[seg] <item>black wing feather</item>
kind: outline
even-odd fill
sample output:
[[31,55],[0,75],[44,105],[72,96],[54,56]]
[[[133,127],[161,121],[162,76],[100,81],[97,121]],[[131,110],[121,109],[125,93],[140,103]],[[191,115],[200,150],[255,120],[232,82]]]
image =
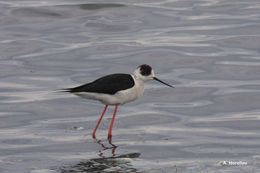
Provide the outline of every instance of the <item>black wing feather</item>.
[[97,93],[110,94],[112,95],[121,90],[129,89],[135,85],[133,77],[129,74],[112,74],[100,78],[90,83],[85,84],[74,88],[71,88],[67,89],[67,91],[72,93],[83,92],[90,92]]

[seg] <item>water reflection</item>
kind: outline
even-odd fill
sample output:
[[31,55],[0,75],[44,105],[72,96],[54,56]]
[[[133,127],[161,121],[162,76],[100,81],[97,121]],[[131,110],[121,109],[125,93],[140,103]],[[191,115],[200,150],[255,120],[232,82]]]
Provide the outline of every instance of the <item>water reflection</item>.
[[114,157],[116,156],[116,148],[119,146],[117,146],[111,142],[110,143],[109,142],[110,146],[107,146],[102,140],[98,140],[96,141],[98,145],[99,144],[102,148],[103,149],[99,150],[99,156],[105,158],[104,153],[104,151],[112,149],[111,150],[112,157]]
[[[140,156],[140,153],[130,153],[119,155],[116,154],[116,149],[119,147],[115,145],[111,143],[110,142],[110,146],[106,145],[103,141],[99,140],[95,141],[102,147],[102,149],[98,151],[100,158],[95,158],[87,160],[82,161],[76,164],[69,167],[67,167],[61,168],[61,173],[90,173],[111,172],[125,172],[134,173],[138,172],[140,173],[140,171],[133,167],[131,164],[132,160]],[[108,157],[104,157],[105,151],[109,151],[107,150],[111,150],[111,152],[112,156]]]

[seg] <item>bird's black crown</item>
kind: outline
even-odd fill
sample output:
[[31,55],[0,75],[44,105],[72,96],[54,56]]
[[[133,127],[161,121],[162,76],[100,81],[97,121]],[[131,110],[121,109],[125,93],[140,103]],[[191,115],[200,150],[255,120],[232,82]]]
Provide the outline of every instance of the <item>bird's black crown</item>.
[[139,66],[140,70],[140,72],[143,76],[147,76],[151,75],[152,70],[151,66],[147,65],[148,64],[144,64]]

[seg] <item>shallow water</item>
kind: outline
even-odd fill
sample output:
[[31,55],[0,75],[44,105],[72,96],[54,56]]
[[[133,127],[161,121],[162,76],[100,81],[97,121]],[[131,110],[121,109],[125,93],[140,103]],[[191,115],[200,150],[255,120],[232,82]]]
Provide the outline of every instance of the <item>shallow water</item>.
[[[164,173],[181,172],[260,172],[260,61],[260,2],[256,0],[244,1],[207,0],[193,1],[189,0],[147,1],[99,1],[95,3],[79,0],[72,1],[62,0],[30,0],[0,0],[0,123],[0,173],[111,172],[160,172]],[[120,72],[131,73],[139,64],[148,63],[154,68],[157,76],[167,82],[175,85],[175,90],[153,82],[148,83],[143,97],[136,101],[120,107],[113,138],[115,148],[106,141],[106,132],[112,112],[111,107],[97,135],[101,141],[92,141],[91,131],[103,107],[100,103],[89,101],[64,93],[56,93],[57,89],[74,86],[88,82],[106,74]],[[247,166],[222,166],[223,161],[238,161],[247,162]]]

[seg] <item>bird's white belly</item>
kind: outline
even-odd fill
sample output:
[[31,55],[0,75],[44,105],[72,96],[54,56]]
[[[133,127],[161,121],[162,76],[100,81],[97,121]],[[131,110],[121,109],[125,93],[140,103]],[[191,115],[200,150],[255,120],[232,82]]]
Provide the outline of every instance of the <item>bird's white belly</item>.
[[143,95],[144,87],[143,85],[135,85],[135,86],[129,89],[119,91],[113,95],[108,94],[96,93],[84,92],[74,93],[77,95],[84,98],[90,99],[97,100],[103,103],[103,104],[110,105],[124,104],[135,100],[139,97]]
[[142,93],[138,93],[138,89],[137,91],[136,87],[132,87],[132,88],[125,90],[120,91],[115,94],[115,97],[119,98],[117,99],[120,100],[120,104],[124,104],[135,100],[143,94],[143,90]]

